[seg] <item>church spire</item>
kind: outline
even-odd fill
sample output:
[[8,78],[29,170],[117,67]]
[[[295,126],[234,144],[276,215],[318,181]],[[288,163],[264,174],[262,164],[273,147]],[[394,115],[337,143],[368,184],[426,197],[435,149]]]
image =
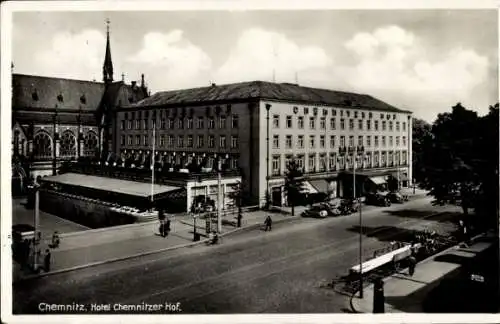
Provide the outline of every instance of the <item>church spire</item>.
[[110,44],[109,31],[109,26],[110,22],[108,18],[106,21],[107,27],[107,39],[105,57],[103,67],[103,80],[105,83],[109,83],[113,81],[113,66],[111,56]]

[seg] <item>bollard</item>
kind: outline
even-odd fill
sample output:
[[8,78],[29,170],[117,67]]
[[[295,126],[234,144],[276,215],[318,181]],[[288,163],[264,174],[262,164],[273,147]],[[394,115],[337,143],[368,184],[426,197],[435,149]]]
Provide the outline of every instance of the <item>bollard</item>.
[[373,313],[385,313],[385,304],[384,287],[384,283],[382,279],[379,278],[375,281],[374,285],[373,308]]

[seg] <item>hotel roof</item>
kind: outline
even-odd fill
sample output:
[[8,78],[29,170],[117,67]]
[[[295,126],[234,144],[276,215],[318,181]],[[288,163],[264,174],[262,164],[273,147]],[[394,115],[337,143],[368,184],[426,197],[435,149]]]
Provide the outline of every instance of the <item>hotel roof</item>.
[[240,102],[250,100],[282,101],[286,102],[309,105],[323,105],[362,109],[389,112],[409,112],[395,107],[369,95],[315,88],[307,87],[289,83],[277,83],[261,81],[253,81],[249,82],[244,82],[187,89],[158,92],[151,96],[123,108],[154,107],[172,107],[182,105],[198,105],[234,102]]

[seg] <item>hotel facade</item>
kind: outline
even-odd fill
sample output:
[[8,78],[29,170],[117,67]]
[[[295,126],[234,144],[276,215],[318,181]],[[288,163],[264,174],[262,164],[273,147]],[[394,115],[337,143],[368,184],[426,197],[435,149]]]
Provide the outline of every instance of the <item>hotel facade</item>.
[[[286,196],[283,189],[287,162],[294,158],[304,172],[306,193],[326,192],[333,197],[352,196],[353,169],[356,164],[357,195],[366,190],[366,183],[380,185],[392,176],[403,186],[411,185],[412,173],[411,149],[412,119],[411,112],[399,109],[367,95],[304,87],[295,84],[254,81],[189,89],[159,92],[136,103],[116,108],[113,119],[113,149],[123,159],[139,155],[151,156],[154,135],[155,159],[158,163],[184,168],[193,162],[205,168],[215,168],[219,161],[225,170],[240,170],[244,189],[252,198],[253,203],[265,204],[267,191],[273,205],[287,205]],[[209,188],[197,188],[199,194],[207,193]]]

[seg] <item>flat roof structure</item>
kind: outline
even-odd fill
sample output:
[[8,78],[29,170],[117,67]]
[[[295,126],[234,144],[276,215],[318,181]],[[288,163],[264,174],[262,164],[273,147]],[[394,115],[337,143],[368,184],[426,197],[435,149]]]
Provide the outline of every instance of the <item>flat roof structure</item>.
[[[151,184],[126,180],[88,175],[73,173],[67,173],[54,176],[44,177],[43,181],[55,183],[59,183],[69,185],[75,185],[88,188],[114,192],[122,194],[144,197],[151,197]],[[154,196],[165,193],[181,189],[181,187],[170,186],[166,185],[155,184],[153,187],[153,192]]]

